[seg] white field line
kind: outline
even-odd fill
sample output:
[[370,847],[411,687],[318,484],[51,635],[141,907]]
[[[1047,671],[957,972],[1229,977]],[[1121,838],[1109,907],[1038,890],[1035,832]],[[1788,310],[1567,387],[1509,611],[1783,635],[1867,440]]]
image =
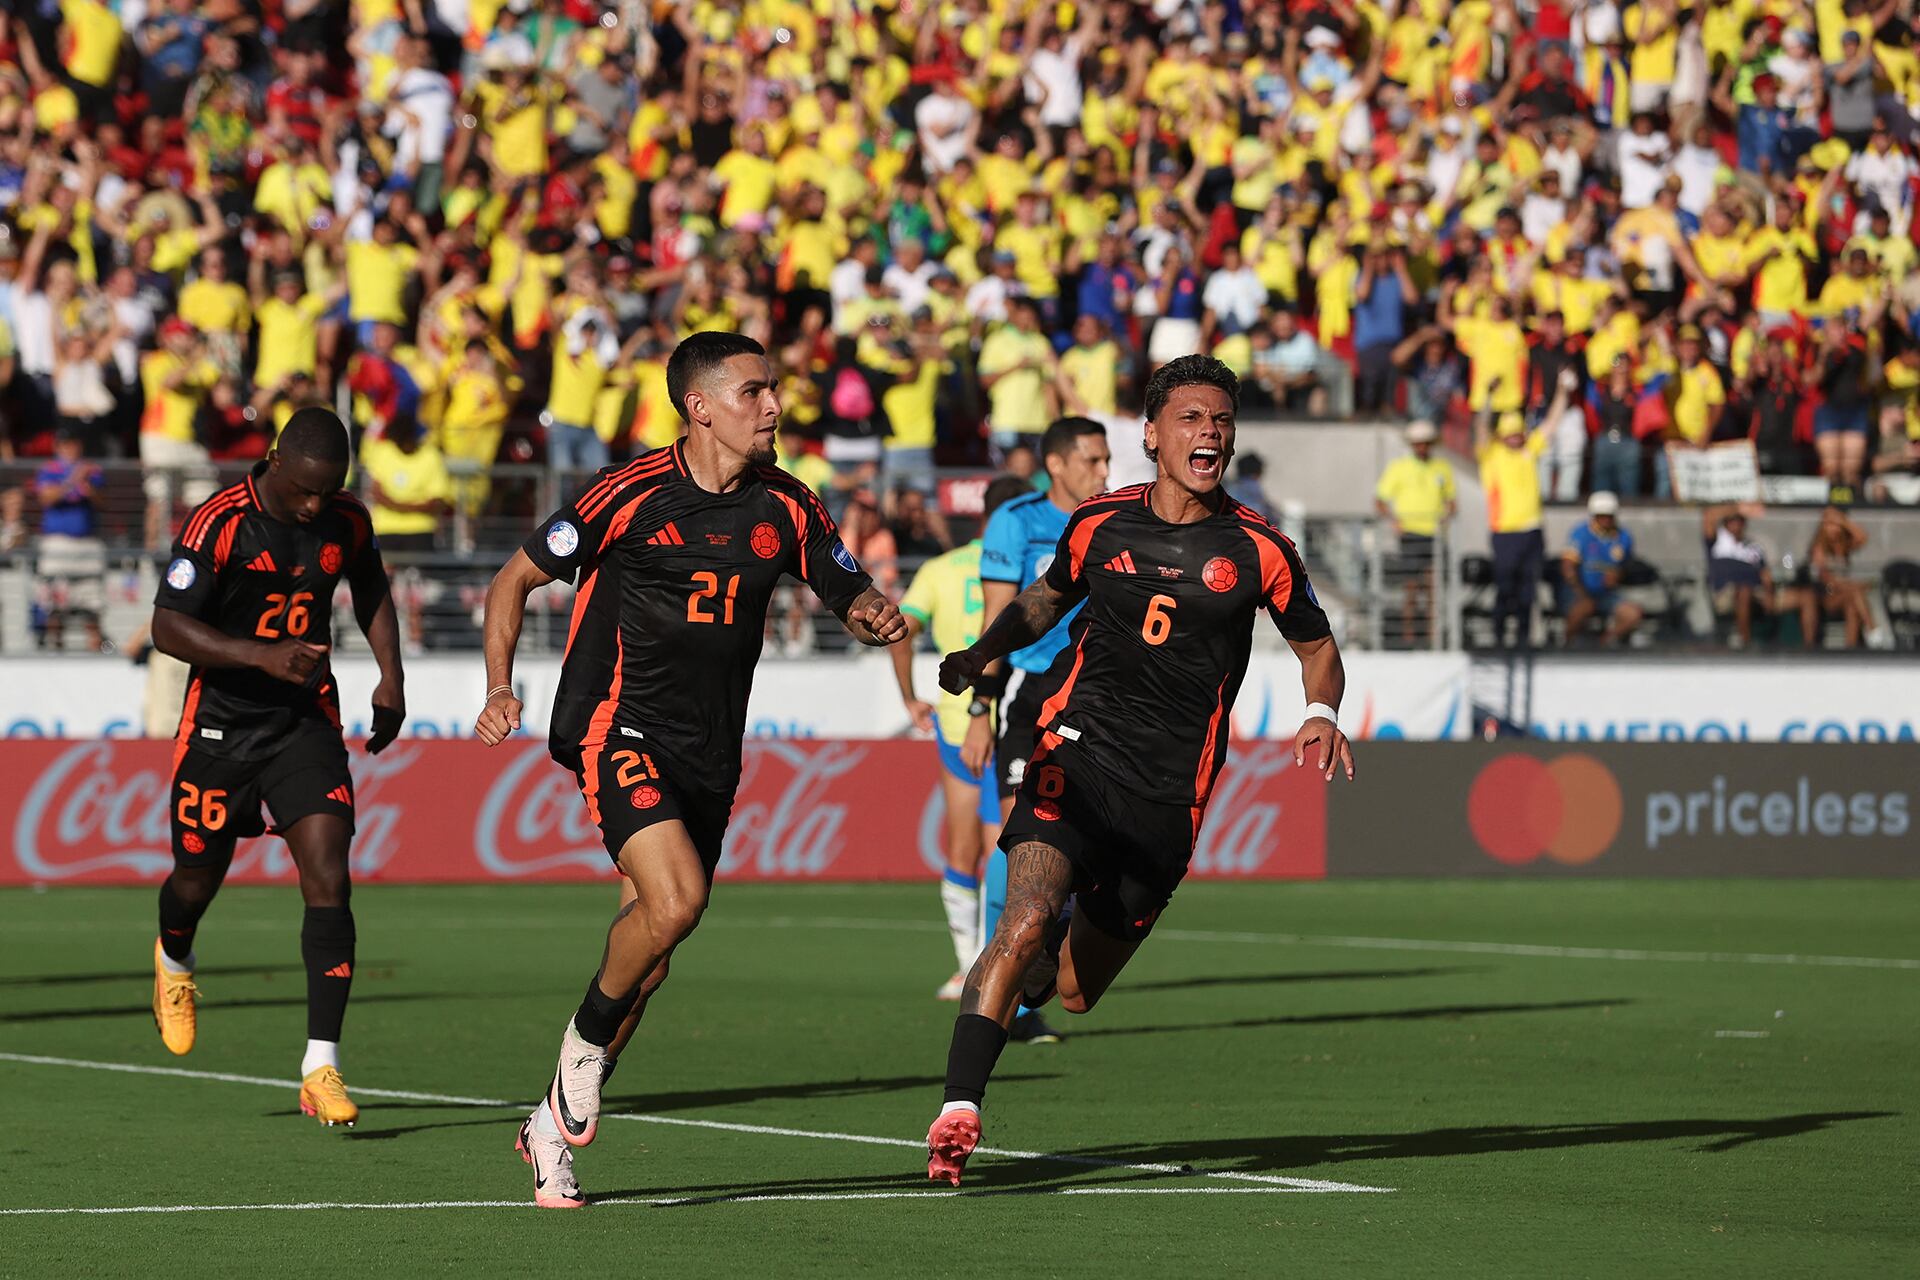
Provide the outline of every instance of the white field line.
[[[1165,1188],[1087,1187],[986,1189],[972,1191],[938,1190],[826,1193],[773,1193],[699,1197],[613,1198],[589,1201],[590,1207],[674,1207],[712,1204],[908,1200],[1020,1196],[1305,1194],[1306,1187],[1179,1187]],[[534,1209],[528,1200],[451,1200],[407,1202],[314,1202],[216,1205],[206,1204],[0,1208],[0,1216],[51,1216],[343,1210],[354,1211],[390,1211],[491,1208]]]
[[1755,1039],[1768,1038],[1771,1032],[1762,1030],[1717,1030],[1713,1033],[1716,1038],[1737,1039]]
[[[1112,1169],[1253,1183],[1279,1190],[1310,1192],[1375,1193],[1391,1192],[1388,1188],[1320,1180],[1197,1169],[1189,1165],[1169,1163],[1141,1163],[1053,1153],[982,1147],[975,1153],[1016,1160],[1043,1161],[1092,1168]],[[789,1137],[924,1150],[925,1140],[898,1138],[634,1113],[606,1113],[601,1119],[641,1122],[757,1135]],[[285,1089],[299,1089],[299,1081],[216,1072],[0,1052],[2,1062],[202,1080]],[[530,1108],[531,1102],[355,1086],[352,1091],[359,1096],[495,1109]]]
[[[1920,971],[1920,959],[1908,958],[1581,947],[1482,941],[1170,929],[1155,929],[1153,937],[1170,941],[1511,956],[1515,957],[1640,962],[1739,964],[1775,966],[1830,967]],[[704,919],[705,928],[755,928],[853,930],[945,934],[947,927],[934,921],[849,917],[806,917],[738,918],[719,914]],[[500,931],[545,931],[580,927],[580,918],[527,918],[430,917],[407,922],[407,930]],[[146,934],[148,923],[20,921],[6,923],[6,934],[33,932],[110,932]],[[218,931],[285,932],[285,921],[244,920],[219,923]]]

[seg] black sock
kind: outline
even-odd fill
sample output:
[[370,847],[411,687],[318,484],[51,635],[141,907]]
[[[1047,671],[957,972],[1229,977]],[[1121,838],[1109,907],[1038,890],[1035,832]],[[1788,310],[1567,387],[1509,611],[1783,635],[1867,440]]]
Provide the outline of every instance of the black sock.
[[159,920],[161,945],[165,954],[174,961],[184,963],[191,954],[198,921],[204,913],[207,903],[189,904],[176,894],[170,878],[163,881],[159,891]]
[[988,1079],[1008,1039],[1008,1031],[994,1020],[977,1014],[961,1014],[956,1018],[948,1062],[944,1102],[962,1101],[981,1105]]
[[338,1043],[350,991],[356,936],[354,921],[350,907],[308,907],[305,914],[300,946],[308,977],[308,1038]]
[[608,996],[601,990],[599,974],[589,983],[583,1000],[574,1018],[574,1027],[583,1040],[603,1048],[611,1043],[634,1004],[637,992],[630,992],[622,996]]

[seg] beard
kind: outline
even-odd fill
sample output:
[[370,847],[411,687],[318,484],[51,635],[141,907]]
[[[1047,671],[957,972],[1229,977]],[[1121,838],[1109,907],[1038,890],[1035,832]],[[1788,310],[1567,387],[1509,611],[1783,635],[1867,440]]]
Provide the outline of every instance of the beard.
[[749,446],[745,455],[747,462],[753,465],[772,465],[777,459],[777,449],[775,440],[771,439],[763,441],[756,437]]

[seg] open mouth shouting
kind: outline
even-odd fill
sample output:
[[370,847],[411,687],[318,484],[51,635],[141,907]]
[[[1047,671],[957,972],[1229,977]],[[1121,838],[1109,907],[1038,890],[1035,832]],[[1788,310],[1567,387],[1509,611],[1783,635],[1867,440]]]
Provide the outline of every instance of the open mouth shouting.
[[1200,479],[1215,480],[1220,477],[1223,455],[1219,448],[1211,446],[1197,446],[1190,455],[1188,461],[1188,469],[1193,476]]

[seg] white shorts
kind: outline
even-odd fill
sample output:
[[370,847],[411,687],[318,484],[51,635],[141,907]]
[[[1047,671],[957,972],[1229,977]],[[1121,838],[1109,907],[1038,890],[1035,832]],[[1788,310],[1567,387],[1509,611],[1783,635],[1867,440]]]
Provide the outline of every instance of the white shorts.
[[208,450],[197,442],[176,440],[154,434],[143,433],[139,438],[140,458],[145,470],[143,489],[149,502],[156,503],[167,501],[177,483],[181,500],[189,506],[196,505],[212,495],[215,488],[215,478]]

